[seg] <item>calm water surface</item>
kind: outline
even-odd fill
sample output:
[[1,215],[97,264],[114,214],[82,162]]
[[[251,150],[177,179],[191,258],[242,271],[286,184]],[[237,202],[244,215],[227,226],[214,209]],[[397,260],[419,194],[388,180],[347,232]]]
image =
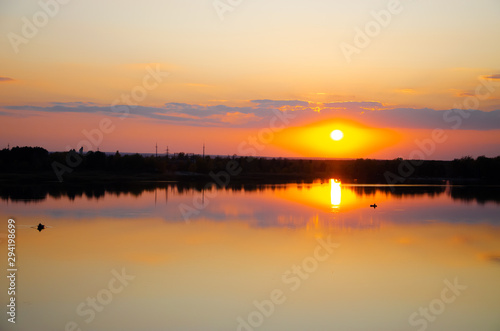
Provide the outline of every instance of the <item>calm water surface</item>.
[[[201,190],[169,183],[145,190],[47,190],[2,192],[0,239],[6,268],[7,219],[15,218],[17,231],[16,254],[17,260],[16,325],[9,323],[4,309],[0,330],[48,331],[61,330],[338,330],[438,330],[443,331],[500,330],[500,201],[497,188],[423,187],[402,187],[393,192],[389,187],[340,185],[333,181],[324,183],[251,186],[222,190]],[[8,302],[6,277],[0,281],[2,303]],[[49,227],[40,232],[32,228],[41,221]]]

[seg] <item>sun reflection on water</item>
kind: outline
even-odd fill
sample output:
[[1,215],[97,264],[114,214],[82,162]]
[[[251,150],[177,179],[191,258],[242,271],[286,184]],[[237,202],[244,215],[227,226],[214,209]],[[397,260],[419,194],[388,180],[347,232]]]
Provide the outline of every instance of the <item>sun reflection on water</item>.
[[341,203],[341,182],[338,180],[334,179],[330,179],[331,195],[331,201],[332,209],[338,209]]

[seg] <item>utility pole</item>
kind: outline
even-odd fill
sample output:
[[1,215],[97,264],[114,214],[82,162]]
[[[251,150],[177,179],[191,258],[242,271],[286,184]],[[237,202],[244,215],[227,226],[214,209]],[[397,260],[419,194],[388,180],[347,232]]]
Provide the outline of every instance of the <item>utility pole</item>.
[[203,143],[203,160],[205,157],[205,143]]
[[157,159],[158,156],[158,147],[156,142],[156,147],[155,145],[156,148],[156,150],[155,155]]
[[167,145],[166,153],[166,157],[168,160],[169,154],[169,149]]

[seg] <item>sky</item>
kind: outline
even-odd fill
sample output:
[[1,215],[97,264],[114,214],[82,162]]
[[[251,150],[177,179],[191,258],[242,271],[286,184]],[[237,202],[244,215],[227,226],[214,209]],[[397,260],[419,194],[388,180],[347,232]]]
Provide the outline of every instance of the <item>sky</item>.
[[[158,151],[201,153],[205,143],[207,154],[331,158],[392,158],[447,159],[484,155],[491,157],[500,155],[500,54],[498,35],[500,29],[500,0],[457,1],[453,0],[358,0],[354,1],[298,0],[151,0],[135,1],[60,0],[14,1],[0,0],[0,147],[40,146],[52,151],[74,149],[151,153]],[[329,138],[332,130],[342,130],[345,137],[337,142]]]

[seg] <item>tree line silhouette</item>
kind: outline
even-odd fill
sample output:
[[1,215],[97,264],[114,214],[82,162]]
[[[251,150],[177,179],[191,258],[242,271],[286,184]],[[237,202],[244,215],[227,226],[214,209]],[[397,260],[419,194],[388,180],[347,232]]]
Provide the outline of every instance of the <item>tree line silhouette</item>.
[[[183,153],[167,156],[146,156],[139,154],[108,154],[98,151],[80,152],[74,151],[49,153],[46,149],[39,147],[16,147],[0,150],[0,173],[5,175],[10,174],[21,174],[34,176],[43,174],[47,178],[54,176],[55,164],[68,168],[63,179],[74,179],[81,175],[86,178],[103,179],[119,176],[134,178],[140,177],[169,178],[210,179],[210,174],[217,174],[225,171],[230,163],[238,168],[238,175],[233,178],[239,180],[307,180],[327,178],[339,178],[347,182],[370,183],[387,183],[386,173],[390,173],[404,177],[404,183],[441,181],[448,179],[467,181],[481,181],[487,183],[500,183],[500,156],[493,158],[482,156],[475,159],[468,156],[450,161],[412,161],[399,158],[391,160],[360,159],[348,160],[333,160],[274,158],[234,156],[205,156]],[[401,173],[405,163],[413,168],[410,175]]]

